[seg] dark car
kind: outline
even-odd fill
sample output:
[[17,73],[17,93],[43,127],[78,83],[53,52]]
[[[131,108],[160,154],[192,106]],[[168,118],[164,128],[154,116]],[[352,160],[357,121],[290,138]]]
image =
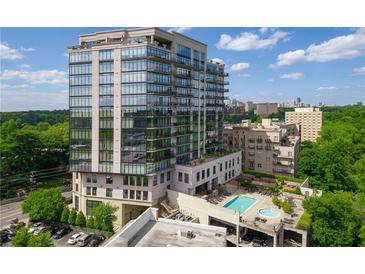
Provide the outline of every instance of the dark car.
[[64,227],[62,228],[57,231],[56,232],[53,237],[53,239],[59,239],[63,237],[72,231],[70,227]]
[[103,235],[93,235],[92,238],[87,245],[87,247],[98,247],[101,242],[105,240],[105,236]]
[[46,232],[50,232],[51,236],[55,235],[60,229],[60,227],[56,225],[51,225],[47,227],[45,231]]
[[4,229],[5,230],[1,230],[0,233],[0,242],[3,243],[7,242],[9,239],[9,235],[8,231]]
[[249,234],[247,234],[242,237],[242,241],[246,244],[249,244],[253,239],[253,235]]
[[252,240],[253,246],[254,247],[261,247],[265,246],[265,240],[259,238],[255,238]]

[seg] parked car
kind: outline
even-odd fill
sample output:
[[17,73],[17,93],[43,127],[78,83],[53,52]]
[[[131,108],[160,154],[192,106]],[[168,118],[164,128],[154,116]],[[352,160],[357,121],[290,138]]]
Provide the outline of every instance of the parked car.
[[73,234],[69,239],[67,243],[70,245],[72,245],[76,244],[77,241],[79,237],[80,237],[86,233],[80,232],[77,233]]
[[99,244],[105,240],[105,236],[103,235],[97,235],[95,233],[87,245],[87,247],[95,247],[99,246]]
[[39,227],[35,230],[33,231],[33,235],[36,235],[34,236],[41,234],[39,233],[45,232],[47,231],[47,227],[45,226],[41,226]]
[[64,227],[60,229],[54,234],[53,239],[59,239],[63,237],[72,231],[70,227]]
[[265,240],[258,238],[254,238],[252,241],[253,244],[251,245],[254,247],[261,247],[265,246]]
[[1,230],[0,233],[0,243],[4,243],[8,241],[9,239],[9,235],[8,231],[4,229],[5,230]]
[[31,233],[32,233],[36,230],[41,226],[42,226],[42,223],[40,222],[36,222],[38,223],[34,223],[29,229],[28,232]]
[[95,234],[85,234],[83,235],[77,239],[77,244],[79,247],[83,247],[87,245],[91,240]]
[[46,228],[45,232],[50,232],[51,236],[55,235],[58,230],[59,230],[59,226],[57,225],[51,225],[47,227]]
[[251,234],[247,234],[242,237],[242,241],[246,244],[249,244],[251,241],[252,243],[253,237]]

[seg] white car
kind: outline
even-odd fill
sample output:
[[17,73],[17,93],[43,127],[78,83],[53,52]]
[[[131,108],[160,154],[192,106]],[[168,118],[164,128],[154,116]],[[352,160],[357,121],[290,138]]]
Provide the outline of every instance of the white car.
[[42,232],[44,232],[47,228],[44,226],[40,226],[38,227],[33,231],[33,235],[35,235],[35,236]]
[[85,234],[83,232],[79,232],[74,234],[69,238],[69,239],[67,243],[70,245],[72,245],[76,244],[77,241],[79,237],[80,237]]
[[43,225],[41,224],[43,223],[39,222],[34,224],[29,228],[28,232],[31,233],[33,233],[35,231],[40,227]]

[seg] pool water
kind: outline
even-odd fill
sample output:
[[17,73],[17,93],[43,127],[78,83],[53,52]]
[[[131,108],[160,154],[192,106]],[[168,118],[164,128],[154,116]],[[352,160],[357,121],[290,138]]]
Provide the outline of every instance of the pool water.
[[238,211],[241,213],[243,213],[255,203],[256,203],[256,199],[244,196],[238,196],[236,197],[224,205],[224,208],[232,209],[233,210]]
[[261,209],[260,208],[259,213],[263,216],[271,218],[278,217],[280,213],[277,211],[269,209]]

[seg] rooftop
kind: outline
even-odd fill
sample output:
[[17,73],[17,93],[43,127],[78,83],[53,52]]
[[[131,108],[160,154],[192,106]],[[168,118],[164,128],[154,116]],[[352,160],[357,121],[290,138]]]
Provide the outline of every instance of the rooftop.
[[195,159],[190,161],[186,166],[192,167],[207,163],[211,161],[215,160],[218,158],[223,157],[230,154],[238,152],[239,151],[229,150],[221,150],[216,152],[207,154],[202,157],[199,159]]
[[122,230],[109,240],[109,242],[104,246],[111,247],[123,247],[127,246],[134,247],[134,246],[141,247],[226,247],[226,228],[187,222],[167,219],[157,217],[158,213],[158,209],[154,208],[149,208],[136,219],[125,226]]

